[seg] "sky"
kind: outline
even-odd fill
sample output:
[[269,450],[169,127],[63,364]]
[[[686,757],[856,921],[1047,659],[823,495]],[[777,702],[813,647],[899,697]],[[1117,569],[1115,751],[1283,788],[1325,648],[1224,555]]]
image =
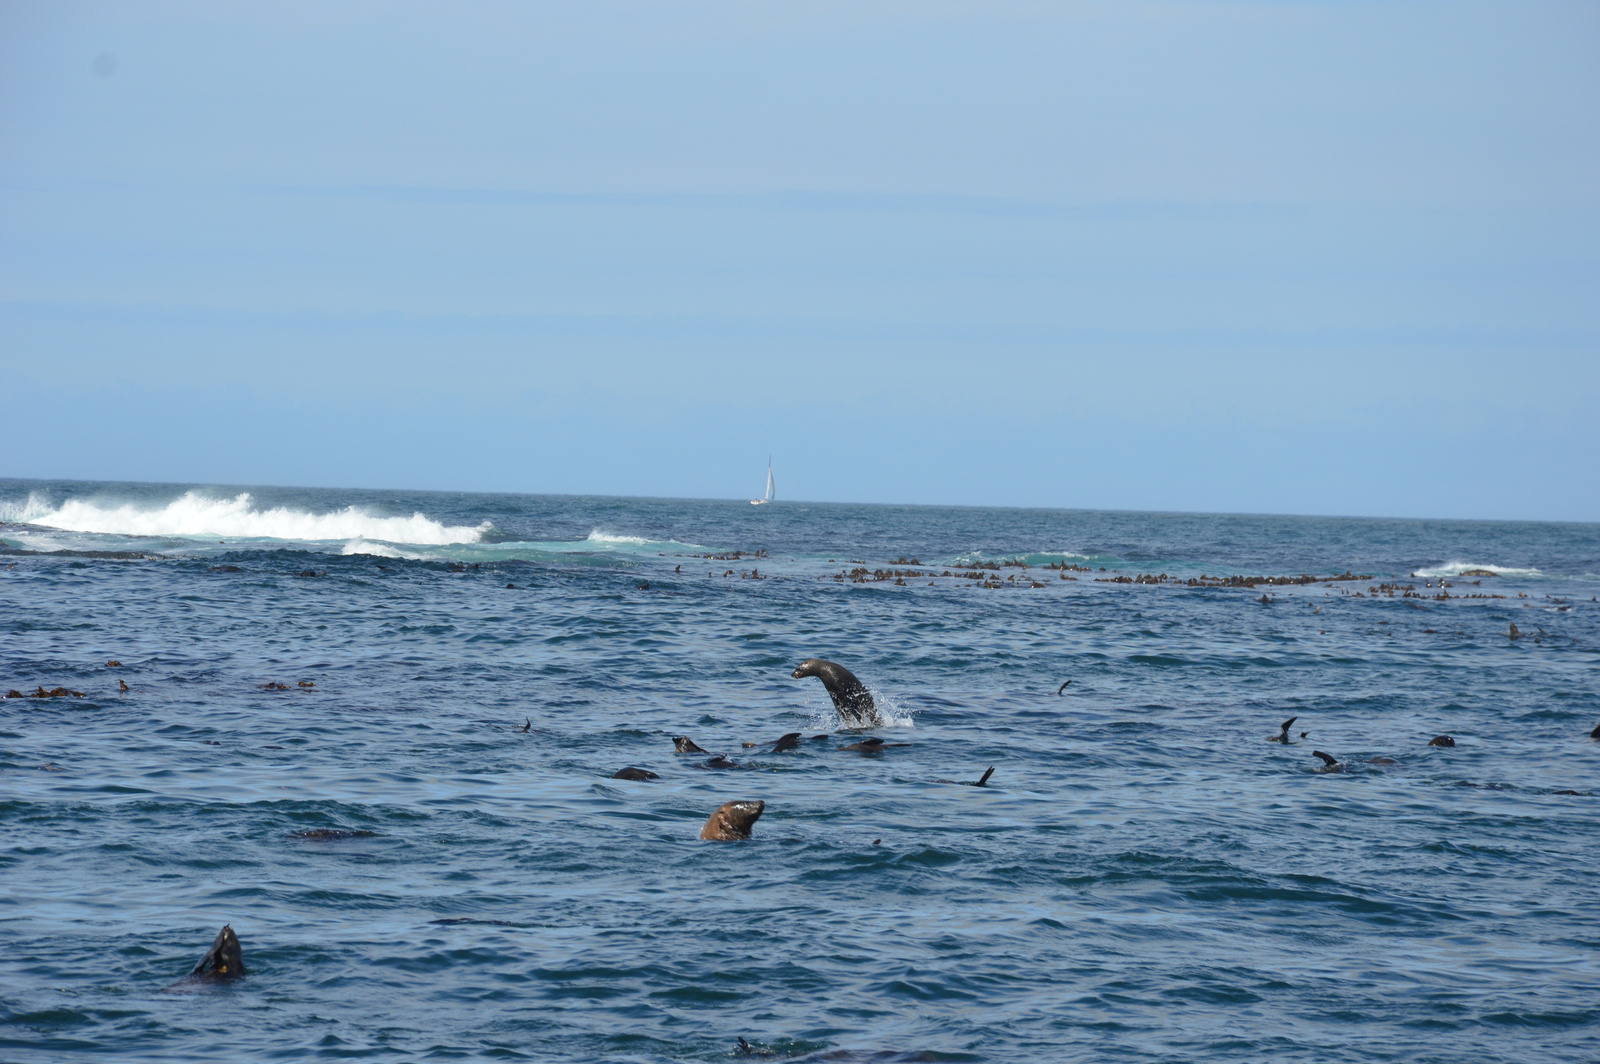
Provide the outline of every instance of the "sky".
[[609,3],[0,3],[0,476],[733,498],[760,494],[770,454],[781,499],[1095,508],[1600,521],[1600,6],[1593,3]]

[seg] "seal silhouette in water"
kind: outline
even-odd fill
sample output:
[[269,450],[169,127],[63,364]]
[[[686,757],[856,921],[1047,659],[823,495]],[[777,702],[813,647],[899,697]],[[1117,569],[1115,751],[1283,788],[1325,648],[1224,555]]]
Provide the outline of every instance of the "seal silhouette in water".
[[659,774],[635,767],[626,767],[613,774],[610,778],[637,781],[645,781],[659,779]]
[[1324,762],[1324,767],[1318,771],[1327,772],[1342,772],[1345,767],[1338,759],[1328,754],[1321,751],[1313,751],[1313,755]]
[[1595,739],[1600,739],[1600,724],[1597,724],[1596,728],[1590,733],[1591,737]]
[[684,736],[672,737],[676,753],[709,753],[705,749],[701,748],[690,739]]
[[1427,745],[1431,747],[1454,747],[1456,744],[1454,738],[1448,735],[1438,735],[1431,739]]
[[1069,679],[1059,686],[1057,694],[1059,696],[1063,695],[1066,687],[1069,686],[1072,681]]
[[717,808],[707,820],[700,834],[702,840],[736,841],[750,838],[754,823],[761,817],[764,810],[764,800],[737,800],[725,803]]
[[787,733],[779,738],[768,743],[745,742],[741,745],[745,748],[754,748],[764,745],[770,745],[772,752],[777,752],[797,748],[800,741],[801,733]]
[[977,781],[959,781],[944,779],[937,780],[934,782],[979,787],[985,787],[990,778],[995,770],[993,766],[990,766]]
[[1280,734],[1269,738],[1270,741],[1286,744],[1290,743],[1289,729],[1298,718],[1296,717],[1291,717],[1280,726]]
[[243,961],[239,940],[230,925],[225,925],[217,935],[209,950],[187,977],[187,981],[219,982],[228,981],[247,974]]
[[882,738],[872,737],[859,742],[845,745],[837,748],[841,751],[853,751],[865,753],[874,753],[892,747],[910,747],[910,743],[886,743]]
[[792,678],[800,679],[814,676],[822,680],[841,720],[848,727],[868,727],[882,724],[882,719],[869,692],[849,670],[833,662],[812,658],[804,661],[793,671]]

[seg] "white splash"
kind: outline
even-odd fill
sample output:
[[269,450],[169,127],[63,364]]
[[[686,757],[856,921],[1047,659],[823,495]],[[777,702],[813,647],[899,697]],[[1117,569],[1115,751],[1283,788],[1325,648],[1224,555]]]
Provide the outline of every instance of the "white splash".
[[248,492],[229,498],[214,498],[193,490],[158,508],[110,504],[91,499],[71,499],[54,508],[33,495],[17,515],[6,515],[7,519],[68,531],[135,536],[216,537],[227,539],[271,539],[303,542],[348,541],[381,541],[387,543],[435,545],[475,543],[490,526],[487,522],[476,527],[444,525],[419,512],[407,517],[383,517],[353,506],[320,514],[282,507],[257,510]]
[[1534,577],[1543,575],[1542,571],[1536,568],[1522,568],[1504,567],[1491,564],[1452,560],[1436,567],[1420,568],[1414,571],[1415,576],[1424,578],[1457,577],[1470,570],[1483,570],[1494,573],[1498,576],[1519,577]]

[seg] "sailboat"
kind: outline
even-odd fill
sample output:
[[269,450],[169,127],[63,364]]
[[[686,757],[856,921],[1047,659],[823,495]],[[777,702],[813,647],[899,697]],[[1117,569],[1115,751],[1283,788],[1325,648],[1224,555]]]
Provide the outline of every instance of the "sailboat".
[[769,455],[769,464],[767,473],[765,497],[760,499],[754,499],[750,500],[752,505],[765,505],[771,503],[774,499],[774,482],[771,464],[771,460]]

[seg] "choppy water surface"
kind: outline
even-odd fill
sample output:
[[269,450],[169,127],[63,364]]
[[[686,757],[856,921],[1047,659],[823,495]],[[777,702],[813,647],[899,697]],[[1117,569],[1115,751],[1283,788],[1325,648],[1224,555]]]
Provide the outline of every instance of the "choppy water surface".
[[[0,702],[0,1057],[7,1060],[344,1058],[701,1061],[740,1058],[736,1039],[794,1060],[1593,1060],[1600,1056],[1600,741],[1600,527],[277,490],[0,481],[0,689],[68,686],[84,696]],[[872,688],[895,722],[876,733],[908,747],[850,754],[820,684],[788,676],[809,655],[844,662]],[[167,993],[227,922],[242,938],[249,977],[205,992]],[[713,807],[735,797],[768,803],[750,842],[700,842],[697,831]],[[1191,577],[1346,573],[1371,580],[1248,588],[1189,587]],[[717,772],[671,748],[677,734],[749,766]],[[836,734],[777,755],[740,746],[792,731]],[[951,575],[836,580],[858,567]],[[320,827],[373,833],[337,841],[296,836]],[[653,783],[610,779],[624,765],[660,773]],[[1312,749],[1334,753],[1348,769],[1325,774]],[[1294,715],[1293,744],[1264,741]],[[1165,573],[1155,585],[1104,581]]]

